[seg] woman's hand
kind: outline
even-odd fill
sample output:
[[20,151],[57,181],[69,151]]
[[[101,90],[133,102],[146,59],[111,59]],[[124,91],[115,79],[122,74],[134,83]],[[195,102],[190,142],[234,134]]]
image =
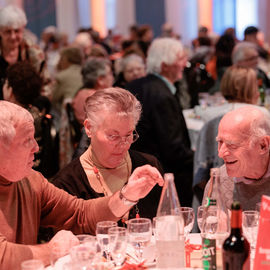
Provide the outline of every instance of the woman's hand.
[[157,183],[161,186],[163,186],[164,181],[161,175],[157,169],[156,168],[149,165],[145,165],[135,169],[131,176],[129,178],[128,182],[121,192],[125,198],[132,201],[136,201],[146,196]]

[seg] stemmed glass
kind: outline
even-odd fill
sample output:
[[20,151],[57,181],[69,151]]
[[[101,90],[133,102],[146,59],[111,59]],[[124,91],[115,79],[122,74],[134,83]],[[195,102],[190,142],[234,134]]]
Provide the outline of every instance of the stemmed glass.
[[253,211],[243,211],[242,216],[242,226],[244,235],[250,243],[251,251],[250,256],[251,254],[251,260],[253,260],[255,255],[255,251],[257,239],[258,230],[259,218],[259,212],[257,211],[251,210]]
[[97,240],[101,249],[105,254],[107,261],[110,261],[110,257],[109,242],[109,237],[108,233],[109,229],[113,227],[117,227],[117,223],[113,221],[100,221],[102,222],[98,222],[96,226],[96,232]]
[[182,214],[184,222],[184,233],[185,239],[187,236],[191,231],[193,227],[194,223],[195,216],[193,208],[189,207],[181,207],[180,212]]
[[149,244],[151,240],[152,232],[151,220],[146,218],[137,218],[129,220],[127,227],[128,231],[128,235],[130,244],[135,248],[136,254],[140,262],[142,262],[143,258],[143,251],[145,247]]
[[200,230],[201,232],[202,226],[203,214],[204,206],[199,206],[197,210],[197,223],[198,227]]
[[127,242],[127,232],[126,228],[120,227],[113,227],[108,230],[109,238],[110,253],[116,266],[121,266],[125,260],[126,256]]

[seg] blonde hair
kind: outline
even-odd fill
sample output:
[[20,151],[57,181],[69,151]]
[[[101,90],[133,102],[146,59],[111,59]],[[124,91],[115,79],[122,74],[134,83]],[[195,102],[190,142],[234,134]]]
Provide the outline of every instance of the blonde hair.
[[228,68],[224,74],[222,78],[220,87],[222,95],[229,101],[245,103],[254,104],[256,95],[258,90],[256,72],[251,68],[240,67],[235,65]]

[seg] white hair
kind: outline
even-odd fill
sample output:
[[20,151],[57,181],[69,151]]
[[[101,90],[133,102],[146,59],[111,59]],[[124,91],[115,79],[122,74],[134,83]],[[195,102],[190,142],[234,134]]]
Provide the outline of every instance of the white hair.
[[121,61],[121,67],[120,71],[124,71],[129,63],[134,62],[136,62],[140,64],[144,67],[144,62],[142,57],[137,54],[133,53],[133,54],[128,55],[122,58]]
[[23,10],[15,6],[11,5],[10,5],[0,9],[0,28],[6,27],[19,28],[24,27],[27,23],[27,19],[25,14]]
[[133,117],[135,126],[138,122],[141,115],[142,108],[140,103],[135,96],[128,91],[124,89],[116,87],[108,88],[96,91],[94,94],[87,98],[84,108],[88,119],[90,122],[93,130],[96,130],[100,124],[105,111],[111,112],[115,117],[120,116],[128,116]]
[[154,72],[159,73],[161,72],[161,67],[162,63],[169,64],[167,65],[173,64],[176,60],[178,56],[178,54],[182,54],[183,52],[183,47],[180,41],[172,38],[156,38],[152,43],[148,51],[148,54],[146,62],[147,70],[148,73]]
[[249,52],[253,51],[256,53],[257,53],[257,49],[255,44],[250,42],[245,41],[237,44],[234,48],[232,52],[232,62],[233,64],[237,64],[242,61],[246,60],[247,56]]
[[1,100],[0,103],[0,142],[4,144],[8,144],[12,141],[16,134],[16,128],[21,125],[24,125],[26,121],[30,121],[33,122],[33,118],[31,114],[25,109],[22,107],[10,102]]

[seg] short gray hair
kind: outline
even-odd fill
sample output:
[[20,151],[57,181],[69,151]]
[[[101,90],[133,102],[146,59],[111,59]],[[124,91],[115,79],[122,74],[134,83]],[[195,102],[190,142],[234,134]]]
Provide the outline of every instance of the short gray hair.
[[0,28],[6,27],[19,28],[24,27],[27,23],[27,19],[25,14],[23,10],[15,6],[11,5],[10,5],[0,9]]
[[10,102],[1,100],[0,103],[0,141],[4,144],[10,144],[16,134],[16,128],[19,126],[24,125],[26,121],[30,121],[32,122],[34,121],[32,116],[27,110],[22,107]]
[[161,67],[162,63],[168,64],[168,65],[172,64],[176,61],[178,54],[182,54],[183,52],[183,47],[180,41],[172,38],[156,38],[152,43],[148,51],[148,54],[146,62],[147,68],[147,72],[151,73],[152,72],[160,73],[161,71]]
[[256,45],[250,42],[248,42],[244,41],[237,44],[234,48],[232,52],[232,62],[233,64],[237,64],[242,61],[246,60],[247,58],[248,53],[251,51],[257,52],[257,50]]
[[138,122],[140,118],[142,109],[140,102],[136,98],[135,96],[128,91],[124,89],[115,87],[108,88],[96,91],[92,96],[88,97],[85,103],[85,110],[87,118],[90,122],[90,123],[95,131],[102,121],[100,118],[101,114],[99,112],[109,111],[115,113],[116,116],[130,116],[134,118],[135,127]]
[[94,88],[96,84],[98,77],[107,75],[106,74],[106,66],[110,66],[110,61],[104,58],[92,57],[87,60],[82,69],[83,83],[85,88]]
[[270,136],[270,115],[268,112],[258,109],[253,111],[252,110],[252,115],[250,121],[250,130],[251,136],[254,140],[257,136],[258,137],[266,136],[266,135]]
[[121,70],[119,71],[124,71],[129,63],[132,62],[136,62],[140,63],[144,68],[145,65],[142,57],[137,54],[133,53],[131,54],[130,54],[126,56],[121,59]]

